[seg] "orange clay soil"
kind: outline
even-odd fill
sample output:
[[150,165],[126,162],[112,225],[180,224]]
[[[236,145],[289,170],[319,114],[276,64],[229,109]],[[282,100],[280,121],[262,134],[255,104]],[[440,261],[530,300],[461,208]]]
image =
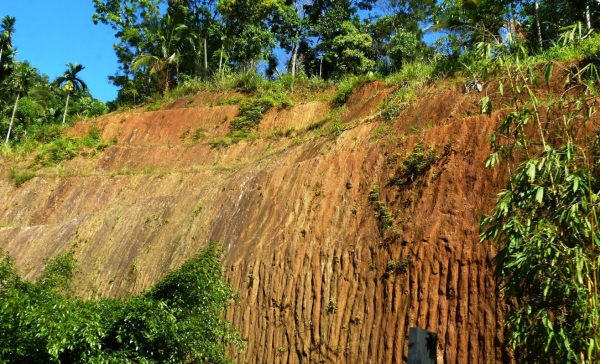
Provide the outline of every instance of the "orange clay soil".
[[[461,85],[440,85],[419,91],[419,98],[392,123],[377,120],[377,105],[394,90],[381,83],[370,83],[355,92],[342,119],[347,127],[338,134],[324,135],[308,128],[329,113],[328,103],[308,102],[265,115],[256,139],[217,149],[210,148],[210,140],[225,135],[237,111],[237,106],[204,106],[221,96],[206,93],[171,103],[168,110],[111,114],[94,121],[106,140],[116,137],[117,143],[93,158],[78,157],[60,167],[46,167],[18,189],[7,179],[9,169],[19,162],[2,161],[0,172],[0,245],[16,259],[19,269],[28,278],[34,279],[43,267],[43,259],[73,249],[83,272],[75,283],[82,297],[118,296],[145,290],[212,240],[220,241],[226,246],[225,273],[231,284],[239,290],[240,300],[229,309],[227,316],[241,331],[248,347],[235,359],[241,363],[403,363],[407,356],[408,327],[418,326],[438,333],[438,363],[493,363],[510,361],[510,355],[502,348],[504,324],[502,303],[497,297],[490,260],[494,255],[493,245],[478,242],[478,219],[482,213],[489,212],[494,201],[490,198],[502,188],[505,177],[500,170],[483,170],[483,163],[489,152],[488,139],[500,115],[478,116],[480,94],[462,94]],[[399,164],[420,140],[442,157],[425,173],[401,187],[389,183]],[[383,230],[369,196],[373,186],[379,185],[379,198],[394,217],[395,229]],[[400,262],[412,256],[405,272],[385,273],[390,261]],[[67,134],[85,136],[92,122],[78,123]]]

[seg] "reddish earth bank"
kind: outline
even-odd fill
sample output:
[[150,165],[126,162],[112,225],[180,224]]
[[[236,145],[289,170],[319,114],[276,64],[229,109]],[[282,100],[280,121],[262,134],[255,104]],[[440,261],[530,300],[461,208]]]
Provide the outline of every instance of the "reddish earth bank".
[[[117,138],[117,143],[93,158],[79,157],[59,167],[47,167],[18,189],[8,180],[8,171],[16,162],[2,161],[0,187],[0,246],[14,256],[23,275],[34,279],[43,267],[43,259],[73,249],[83,272],[77,283],[83,297],[114,296],[143,291],[214,239],[226,245],[226,278],[240,291],[240,300],[226,314],[247,339],[247,347],[236,359],[241,363],[404,363],[407,355],[408,328],[415,325],[438,333],[438,363],[495,363],[509,360],[502,348],[504,321],[489,263],[495,248],[478,240],[477,220],[494,203],[490,197],[501,189],[503,177],[482,168],[489,150],[487,140],[499,117],[477,116],[479,95],[461,93],[460,86],[440,86],[420,91],[420,97],[392,123],[377,119],[377,105],[392,91],[381,84],[367,84],[349,99],[344,129],[327,135],[309,127],[329,113],[328,103],[311,101],[265,115],[258,138],[218,149],[210,148],[209,140],[225,135],[238,110],[236,106],[201,107],[175,101],[166,110],[108,115],[95,121],[105,139]],[[400,187],[390,182],[400,163],[420,140],[440,156],[425,173],[410,177],[410,182]],[[384,230],[369,196],[374,185],[380,186],[378,198],[394,217],[395,228]],[[84,136],[92,122],[79,123],[68,133]],[[391,262],[406,263],[406,268],[389,273]],[[215,98],[208,93],[196,97],[193,102],[206,105],[199,97]]]

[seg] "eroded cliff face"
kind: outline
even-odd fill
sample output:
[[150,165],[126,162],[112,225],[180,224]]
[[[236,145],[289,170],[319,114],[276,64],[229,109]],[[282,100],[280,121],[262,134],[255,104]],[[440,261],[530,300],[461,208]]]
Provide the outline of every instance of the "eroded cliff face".
[[[261,123],[260,138],[218,149],[210,149],[209,140],[226,134],[237,111],[236,106],[190,107],[176,102],[167,110],[109,115],[96,121],[105,139],[116,138],[118,142],[93,158],[79,157],[61,166],[44,169],[18,189],[6,177],[13,162],[2,161],[0,187],[0,246],[10,252],[26,277],[34,279],[43,267],[43,259],[73,249],[83,272],[76,283],[84,297],[114,296],[143,291],[214,239],[226,244],[226,277],[240,292],[240,301],[231,307],[227,315],[247,340],[247,347],[236,359],[241,363],[403,363],[407,355],[408,327],[418,326],[438,333],[438,363],[493,363],[507,360],[501,347],[504,322],[489,262],[495,250],[486,243],[478,243],[477,219],[492,206],[491,196],[501,188],[503,177],[482,168],[488,150],[487,140],[497,120],[477,115],[479,95],[463,94],[458,86],[438,86],[420,91],[420,98],[391,123],[378,120],[376,106],[391,90],[375,82],[357,91],[349,100],[344,129],[324,136],[306,130],[330,111],[326,102],[309,102],[267,114]],[[424,147],[434,147],[439,157],[429,168],[402,185],[391,183],[399,164],[422,139]],[[395,217],[393,229],[384,229],[369,196],[375,184],[379,186],[378,198]],[[77,124],[69,133],[84,136],[91,122]],[[406,263],[406,269],[390,270],[390,262]],[[198,130],[196,143],[188,137]]]

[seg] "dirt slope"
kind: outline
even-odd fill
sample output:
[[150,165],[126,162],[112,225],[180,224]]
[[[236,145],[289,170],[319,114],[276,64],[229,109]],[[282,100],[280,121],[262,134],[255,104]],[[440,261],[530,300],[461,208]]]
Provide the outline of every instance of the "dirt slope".
[[[109,115],[96,121],[106,139],[117,138],[118,143],[94,158],[78,158],[58,168],[47,168],[18,189],[5,177],[0,180],[0,246],[13,254],[23,274],[32,279],[41,271],[43,258],[74,249],[83,271],[78,283],[84,297],[115,296],[144,290],[212,240],[222,241],[227,247],[226,276],[240,292],[240,301],[227,314],[247,340],[248,348],[237,358],[240,363],[403,363],[407,355],[408,327],[419,326],[438,333],[438,363],[494,363],[508,360],[500,345],[504,324],[489,267],[494,248],[478,242],[477,224],[480,214],[490,209],[492,196],[502,186],[502,177],[481,168],[488,151],[487,140],[497,120],[475,115],[480,95],[463,94],[457,85],[423,90],[420,98],[395,121],[386,123],[373,117],[378,103],[391,91],[381,84],[368,84],[349,100],[346,129],[338,135],[294,137],[280,131],[304,129],[327,114],[329,105],[321,102],[302,103],[288,110],[272,111],[263,119],[259,139],[213,150],[208,143],[212,138],[225,135],[237,110],[236,106],[186,107],[174,102],[170,109],[152,112]],[[440,157],[425,174],[411,177],[410,184],[401,187],[389,183],[399,163],[421,139],[426,147],[434,147]],[[374,185],[380,185],[379,198],[395,216],[396,231],[383,231],[369,197]],[[390,262],[410,261],[405,272],[385,273]],[[90,123],[79,123],[69,133],[84,136]],[[0,173],[6,177],[10,165],[4,161]],[[199,130],[197,142],[188,138]]]

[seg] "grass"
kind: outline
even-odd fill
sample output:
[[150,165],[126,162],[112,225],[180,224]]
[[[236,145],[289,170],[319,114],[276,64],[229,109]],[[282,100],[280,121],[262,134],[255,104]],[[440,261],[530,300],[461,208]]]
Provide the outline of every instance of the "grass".
[[331,102],[332,107],[339,108],[345,105],[354,90],[362,86],[368,82],[376,79],[370,76],[364,75],[362,76],[355,76],[341,82],[339,84],[337,88],[337,92],[333,98]]
[[81,154],[85,154],[85,156],[93,156],[107,148],[107,147],[116,143],[116,139],[106,142],[101,139],[101,130],[95,126],[92,126],[88,134],[83,138],[62,136],[49,143],[41,145],[38,153],[35,158],[34,164],[41,166],[50,166],[58,164],[62,162],[70,160]]
[[9,178],[12,182],[17,188],[23,185],[23,184],[36,176],[36,173],[27,169],[11,168],[9,174]]

